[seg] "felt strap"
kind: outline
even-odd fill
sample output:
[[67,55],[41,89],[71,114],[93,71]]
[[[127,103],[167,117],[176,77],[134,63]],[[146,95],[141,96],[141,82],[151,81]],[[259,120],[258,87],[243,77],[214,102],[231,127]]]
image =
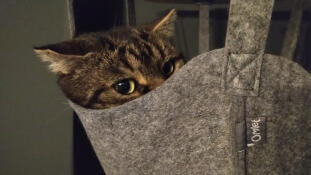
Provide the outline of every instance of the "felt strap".
[[227,92],[234,95],[249,96],[257,96],[259,91],[260,70],[270,23],[274,0],[231,0],[230,7],[228,25],[225,47],[227,54],[223,67],[222,89]]
[[210,12],[210,8],[208,4],[200,4],[199,7],[199,52],[200,54],[206,52],[210,51],[210,42],[209,44],[210,38],[210,28],[209,30],[210,24],[210,18],[209,14]]
[[285,36],[281,53],[281,56],[291,59],[293,59],[296,48],[297,43],[300,31],[300,29],[303,13],[303,0],[294,0],[293,3],[291,12],[291,16],[287,26],[287,30]]

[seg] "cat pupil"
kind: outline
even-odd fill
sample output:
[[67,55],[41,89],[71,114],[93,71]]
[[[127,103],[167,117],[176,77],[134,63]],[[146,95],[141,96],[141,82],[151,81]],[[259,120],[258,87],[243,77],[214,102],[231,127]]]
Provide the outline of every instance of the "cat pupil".
[[173,73],[174,69],[174,63],[173,65],[172,61],[169,61],[165,63],[162,68],[163,73],[168,76]]
[[133,93],[135,89],[135,82],[133,80],[129,79],[124,79],[126,80],[122,80],[118,82],[114,85],[114,89],[118,92],[122,94],[127,95]]

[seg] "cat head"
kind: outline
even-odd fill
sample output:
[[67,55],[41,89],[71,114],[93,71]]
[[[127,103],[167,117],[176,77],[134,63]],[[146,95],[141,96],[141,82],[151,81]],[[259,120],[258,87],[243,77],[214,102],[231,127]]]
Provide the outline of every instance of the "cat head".
[[106,32],[83,34],[71,40],[45,46],[35,48],[34,51],[39,55],[41,59],[49,64],[50,70],[58,75],[58,83],[67,98],[80,105],[88,108],[101,109],[119,105],[139,97],[162,84],[165,80],[179,69],[183,64],[183,59],[172,44],[167,40],[173,35],[174,27],[174,22],[176,18],[176,10],[171,10],[168,14],[153,23],[136,27],[129,27],[116,28]]

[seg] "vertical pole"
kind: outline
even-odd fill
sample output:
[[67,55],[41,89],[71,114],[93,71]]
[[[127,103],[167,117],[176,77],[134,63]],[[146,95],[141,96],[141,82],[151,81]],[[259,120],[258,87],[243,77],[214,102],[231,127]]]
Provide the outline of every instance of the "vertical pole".
[[73,0],[68,0],[66,1],[67,3],[67,7],[69,26],[70,37],[72,38],[74,37],[76,32],[75,31],[75,23],[74,19],[73,4]]
[[135,4],[134,0],[126,0],[124,1],[125,11],[125,23],[126,25],[135,26],[136,24],[136,19],[135,8]]

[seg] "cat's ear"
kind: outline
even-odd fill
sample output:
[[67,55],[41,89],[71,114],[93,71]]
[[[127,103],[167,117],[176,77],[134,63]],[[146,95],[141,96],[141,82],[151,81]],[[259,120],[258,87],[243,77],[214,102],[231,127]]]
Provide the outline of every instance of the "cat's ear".
[[87,53],[83,51],[83,46],[80,41],[74,40],[68,40],[70,41],[65,41],[60,43],[48,45],[40,47],[34,47],[34,52],[38,54],[42,61],[47,62],[49,63],[49,67],[52,72],[59,74],[68,74],[77,64],[80,60],[84,58]]
[[172,9],[163,17],[159,19],[148,25],[146,25],[147,30],[149,30],[149,31],[161,34],[167,37],[172,37],[174,34],[175,26],[175,22],[177,18],[177,13],[175,9]]

